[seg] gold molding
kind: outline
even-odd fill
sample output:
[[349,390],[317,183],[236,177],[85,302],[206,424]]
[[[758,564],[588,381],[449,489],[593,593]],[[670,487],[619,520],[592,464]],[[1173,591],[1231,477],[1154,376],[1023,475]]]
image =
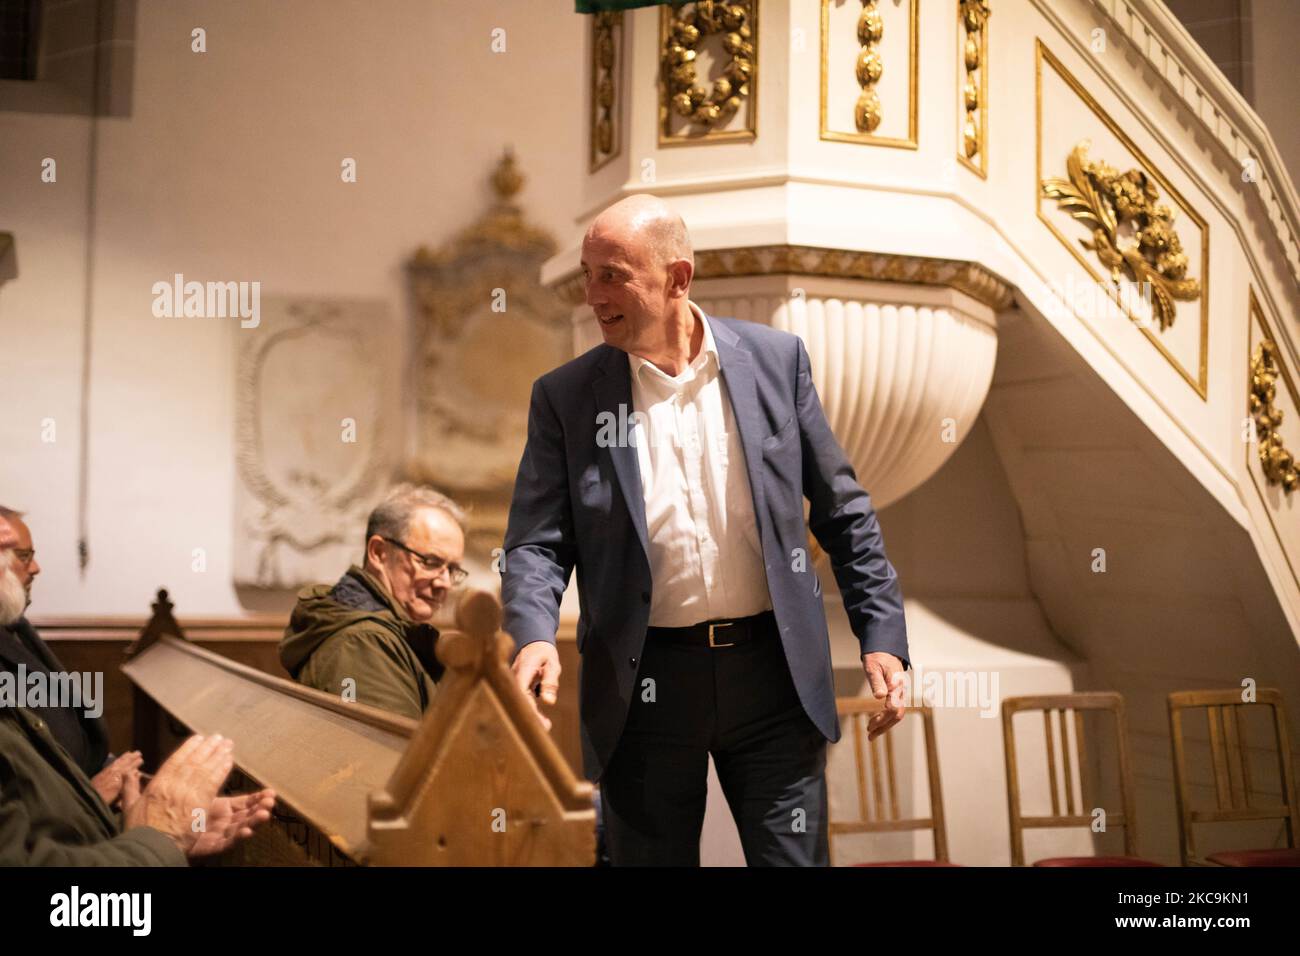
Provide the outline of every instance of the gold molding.
[[[1274,519],[1274,509],[1265,496],[1265,491],[1256,477],[1256,468],[1252,466],[1252,457],[1258,465],[1258,456],[1253,456],[1250,442],[1243,442],[1246,471],[1255,490],[1294,583],[1300,588],[1300,578],[1292,562],[1290,553]],[[1272,329],[1255,294],[1254,286],[1250,284],[1248,288],[1247,349],[1248,356],[1253,353],[1254,322],[1258,322],[1264,340],[1276,342]],[[1277,363],[1294,408],[1300,411],[1300,394],[1286,364],[1279,354]],[[1254,391],[1252,379],[1248,369],[1246,385],[1247,414],[1250,415],[1251,404]]]
[[1203,401],[1208,399],[1208,349],[1210,237],[1208,223],[1161,173],[1142,151],[1047,47],[1039,37],[1035,39],[1035,150],[1034,203],[1037,217],[1097,283],[1104,284],[1106,279],[1079,250],[1076,242],[1066,237],[1044,213],[1043,202],[1049,198],[1043,195],[1040,185],[1043,181],[1042,134],[1043,122],[1042,71],[1044,60],[1138,162],[1145,174],[1157,183],[1199,229],[1201,236],[1201,302],[1197,371],[1194,377],[1147,326],[1145,321],[1126,308],[1121,296],[1114,292],[1117,306],[1189,385]]
[[[776,275],[803,275],[820,277],[910,283],[952,288],[995,310],[1007,309],[1013,301],[1013,288],[1002,279],[979,264],[968,261],[789,245],[700,250],[695,253],[695,280]],[[564,301],[575,307],[585,301],[585,287],[580,270],[575,269],[555,281],[551,286]]]
[[[958,38],[959,61],[963,63],[964,75],[959,74],[959,101],[962,106],[959,117],[957,157],[963,165],[982,178],[987,179],[988,65],[988,20],[991,15],[990,0],[957,0]],[[974,83],[974,74],[978,71],[978,89]]]
[[867,132],[848,132],[829,129],[827,123],[829,29],[829,0],[821,0],[821,28],[819,131],[819,138],[824,141],[913,149],[918,149],[919,7],[920,0],[909,0],[909,14],[908,137],[894,137],[880,136]]
[[604,11],[592,14],[591,49],[589,140],[590,144],[589,172],[595,172],[621,154],[623,131],[623,85],[624,17],[622,11]]
[[[750,142],[757,138],[758,48],[759,0],[690,0],[691,9],[683,12],[684,2],[661,6],[659,44],[659,110],[658,147],[665,147]],[[715,33],[722,33],[724,50],[732,56],[721,77],[714,81],[711,95],[695,85],[694,44]],[[730,122],[744,106],[746,123],[742,129],[723,130],[712,127]],[[673,116],[685,117],[687,133],[674,132]],[[701,31],[694,22],[703,15],[712,29]],[[702,134],[694,131],[701,123],[707,129]]]

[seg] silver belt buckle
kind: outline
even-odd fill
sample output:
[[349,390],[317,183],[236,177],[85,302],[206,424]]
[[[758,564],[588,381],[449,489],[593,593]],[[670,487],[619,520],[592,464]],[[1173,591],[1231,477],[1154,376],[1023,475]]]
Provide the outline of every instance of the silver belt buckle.
[[717,623],[708,623],[708,639],[710,648],[721,648],[735,646],[735,643],[718,643],[715,638],[715,629],[732,626],[735,622],[721,622]]

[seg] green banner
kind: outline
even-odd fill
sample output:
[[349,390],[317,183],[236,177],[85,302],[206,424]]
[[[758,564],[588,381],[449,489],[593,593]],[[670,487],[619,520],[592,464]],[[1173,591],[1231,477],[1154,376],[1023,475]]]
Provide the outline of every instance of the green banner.
[[581,14],[628,9],[666,4],[668,0],[576,0],[576,12]]

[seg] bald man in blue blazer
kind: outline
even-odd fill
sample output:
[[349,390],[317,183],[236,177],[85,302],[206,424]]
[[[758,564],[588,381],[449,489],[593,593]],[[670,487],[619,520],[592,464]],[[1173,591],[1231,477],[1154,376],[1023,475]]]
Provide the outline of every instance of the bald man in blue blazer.
[[811,377],[808,356],[799,337],[752,322],[706,316],[688,297],[695,261],[682,219],[656,197],[637,194],[598,215],[583,240],[582,261],[587,297],[605,342],[535,381],[526,442],[514,489],[502,565],[505,627],[518,645],[513,667],[520,686],[535,703],[554,704],[560,675],[556,640],[561,599],[576,568],[579,599],[580,703],[584,772],[600,785],[610,860],[615,865],[697,865],[711,755],[750,865],[827,865],[826,745],[840,738],[826,617],[807,537],[809,528],[829,557],[872,691],[885,705],[868,725],[873,738],[900,721],[904,710],[902,672],[909,666],[902,594],[870,501],[827,423]]

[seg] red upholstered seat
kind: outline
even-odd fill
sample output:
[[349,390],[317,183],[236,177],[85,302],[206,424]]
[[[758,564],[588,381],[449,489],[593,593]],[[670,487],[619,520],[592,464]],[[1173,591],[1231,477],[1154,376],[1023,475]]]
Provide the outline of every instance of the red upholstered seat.
[[1209,861],[1220,865],[1234,867],[1300,867],[1300,849],[1257,849],[1219,852],[1208,856]]
[[866,862],[852,865],[858,867],[953,867],[961,868],[960,864],[930,860],[903,860],[899,861],[877,862]]
[[1162,867],[1163,864],[1134,857],[1118,856],[1093,856],[1089,857],[1066,857],[1048,858],[1036,861],[1033,865],[1037,867]]

